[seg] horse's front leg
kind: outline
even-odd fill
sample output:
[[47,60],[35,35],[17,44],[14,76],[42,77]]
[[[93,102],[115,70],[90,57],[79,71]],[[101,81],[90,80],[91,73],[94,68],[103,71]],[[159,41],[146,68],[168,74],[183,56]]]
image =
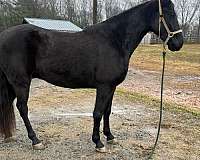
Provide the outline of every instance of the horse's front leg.
[[110,127],[109,117],[110,118],[112,104],[113,98],[114,93],[116,88],[113,88],[112,93],[112,95],[108,101],[106,109],[104,115],[104,123],[103,130],[104,134],[107,138],[107,143],[111,144],[115,144],[116,142],[114,137],[111,132]]
[[111,87],[110,85],[101,85],[97,87],[96,101],[95,108],[93,114],[94,121],[94,125],[92,139],[93,141],[96,145],[96,150],[100,152],[104,152],[106,151],[104,146],[100,139],[100,134],[99,132],[100,124],[102,117],[106,110],[109,102],[112,97],[113,97],[113,92],[114,94],[115,87]]

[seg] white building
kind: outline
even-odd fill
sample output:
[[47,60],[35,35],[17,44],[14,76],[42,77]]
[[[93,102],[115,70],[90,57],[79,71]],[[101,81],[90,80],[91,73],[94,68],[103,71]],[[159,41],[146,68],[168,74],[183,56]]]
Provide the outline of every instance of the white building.
[[24,18],[23,23],[24,24],[31,24],[39,27],[42,28],[50,30],[55,30],[63,32],[77,32],[82,31],[82,29],[71,22],[70,21],[58,20],[47,19],[31,18]]

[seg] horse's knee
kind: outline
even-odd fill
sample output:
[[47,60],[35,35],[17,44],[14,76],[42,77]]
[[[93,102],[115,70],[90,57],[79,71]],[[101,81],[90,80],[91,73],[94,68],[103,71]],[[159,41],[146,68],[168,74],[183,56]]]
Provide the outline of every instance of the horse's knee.
[[101,120],[101,119],[103,115],[102,113],[98,112],[93,112],[93,118],[97,120]]

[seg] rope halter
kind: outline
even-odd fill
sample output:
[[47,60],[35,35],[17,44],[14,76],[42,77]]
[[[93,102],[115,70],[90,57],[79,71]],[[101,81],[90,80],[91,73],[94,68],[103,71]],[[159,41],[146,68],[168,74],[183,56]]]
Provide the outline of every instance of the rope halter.
[[160,13],[159,18],[159,39],[161,35],[160,36],[161,32],[161,23],[163,23],[164,27],[168,34],[168,37],[166,39],[163,43],[164,51],[166,50],[166,46],[169,40],[173,37],[175,37],[173,36],[179,33],[182,33],[182,30],[181,29],[176,31],[172,31],[174,32],[170,31],[170,30],[165,20],[162,7],[161,0],[159,0],[159,15]]

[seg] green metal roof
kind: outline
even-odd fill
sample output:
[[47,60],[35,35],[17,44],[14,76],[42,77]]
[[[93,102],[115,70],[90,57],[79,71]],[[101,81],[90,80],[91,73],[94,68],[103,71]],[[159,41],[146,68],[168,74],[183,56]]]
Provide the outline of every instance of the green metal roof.
[[58,20],[47,19],[31,18],[24,18],[24,23],[32,24],[33,25],[46,29],[50,30],[54,30],[66,32],[77,32],[82,31],[82,29],[71,22],[70,21]]

